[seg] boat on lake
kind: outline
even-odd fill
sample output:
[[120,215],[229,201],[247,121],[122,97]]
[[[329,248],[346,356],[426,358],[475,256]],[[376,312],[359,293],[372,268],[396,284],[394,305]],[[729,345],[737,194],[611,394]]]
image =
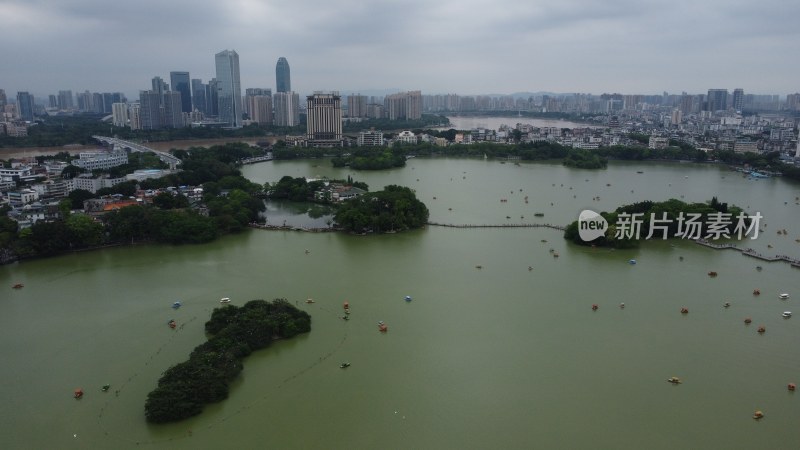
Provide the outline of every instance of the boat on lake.
[[177,301],[173,303],[172,306],[173,309],[177,309],[181,307],[182,305],[183,304],[179,301]]
[[789,298],[789,294],[787,293],[781,293],[780,295],[779,293],[779,298],[782,299],[787,299]]
[[674,384],[681,384],[682,382],[683,381],[679,378],[674,376],[667,379],[668,382]]
[[784,311],[782,314],[782,317],[786,318],[790,318],[792,316],[792,312],[788,311]]
[[20,289],[24,287],[24,284],[20,283],[17,283],[12,286],[13,289]]
[[220,303],[225,304],[229,303],[231,302],[230,298],[226,297],[220,299]]

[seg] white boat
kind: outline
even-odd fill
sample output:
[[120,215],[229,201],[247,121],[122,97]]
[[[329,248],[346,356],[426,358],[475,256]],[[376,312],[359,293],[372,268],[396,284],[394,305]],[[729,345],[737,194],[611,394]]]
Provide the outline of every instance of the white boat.
[[224,303],[230,303],[230,298],[226,297],[220,299],[220,303],[226,304]]
[[789,298],[789,294],[787,293],[781,293],[780,295],[779,293],[779,298],[782,299],[787,299]]
[[782,313],[782,317],[787,318],[791,317],[792,315],[793,314],[789,311],[786,311]]

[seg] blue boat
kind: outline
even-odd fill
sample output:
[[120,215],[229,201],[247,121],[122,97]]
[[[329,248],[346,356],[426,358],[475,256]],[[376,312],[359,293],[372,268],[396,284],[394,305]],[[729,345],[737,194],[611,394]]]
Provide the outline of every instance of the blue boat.
[[412,299],[412,297],[408,295],[406,296],[405,297],[405,301],[410,302]]
[[173,309],[177,309],[181,307],[182,305],[180,301],[177,301],[173,303],[172,306]]
[[628,263],[632,265],[636,264],[636,260],[635,259],[631,259],[627,262],[630,262]]

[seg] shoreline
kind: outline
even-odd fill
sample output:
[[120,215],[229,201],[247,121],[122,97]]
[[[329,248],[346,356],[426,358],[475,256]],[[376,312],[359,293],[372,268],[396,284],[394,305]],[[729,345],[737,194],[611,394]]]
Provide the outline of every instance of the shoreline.
[[[147,142],[146,145],[151,148],[161,151],[168,151],[172,149],[186,149],[192,147],[206,147],[235,142],[243,142],[254,146],[258,142],[268,141],[272,143],[278,140],[278,136],[265,136],[258,138],[225,138],[203,139],[195,139]],[[12,147],[0,148],[0,159],[23,158],[54,155],[61,152],[68,152],[71,154],[76,154],[82,151],[95,150],[102,147],[99,143],[95,145],[70,144],[56,147]]]

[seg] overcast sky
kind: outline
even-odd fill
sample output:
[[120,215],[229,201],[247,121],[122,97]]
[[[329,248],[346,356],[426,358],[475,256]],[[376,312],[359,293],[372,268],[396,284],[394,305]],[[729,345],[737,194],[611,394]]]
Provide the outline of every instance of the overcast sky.
[[169,71],[187,71],[206,82],[214,76],[214,54],[228,48],[239,53],[242,89],[252,87],[275,88],[275,63],[282,55],[290,61],[292,89],[303,95],[315,90],[364,91],[376,89],[422,90],[423,94],[456,93],[464,95],[544,91],[593,93],[616,92],[629,94],[704,93],[710,88],[743,88],[745,93],[784,94],[800,91],[800,1],[781,0],[327,0],[0,0],[0,85],[10,97],[23,90],[42,96],[62,90],[104,92],[119,91],[132,95],[149,88],[151,77],[160,76],[169,82]]

